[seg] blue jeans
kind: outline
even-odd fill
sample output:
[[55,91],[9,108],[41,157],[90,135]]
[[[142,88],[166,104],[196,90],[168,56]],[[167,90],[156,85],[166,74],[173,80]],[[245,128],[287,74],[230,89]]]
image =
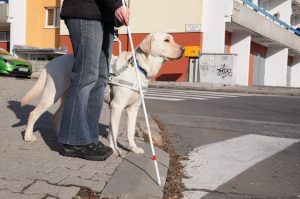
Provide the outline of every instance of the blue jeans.
[[63,144],[76,145],[83,145],[98,142],[99,136],[98,122],[100,117],[102,107],[104,98],[104,90],[107,83],[107,76],[110,59],[112,53],[113,35],[113,25],[98,21],[79,19],[67,19],[65,22],[69,31],[72,43],[75,59],[71,76],[71,84],[66,94],[63,114],[58,137],[58,141]]

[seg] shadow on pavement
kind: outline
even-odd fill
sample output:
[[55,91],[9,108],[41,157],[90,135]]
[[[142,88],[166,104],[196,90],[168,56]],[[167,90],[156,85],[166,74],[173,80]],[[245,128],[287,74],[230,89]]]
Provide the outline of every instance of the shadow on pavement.
[[[46,112],[42,114],[40,118],[37,121],[34,126],[34,133],[40,133],[40,134],[42,138],[49,148],[53,151],[59,152],[61,150],[60,143],[58,143],[58,138],[55,131],[53,127],[52,118],[52,113],[51,113],[47,111]],[[27,125],[27,121],[30,113],[36,107],[31,105],[27,105],[23,107],[21,107],[21,103],[18,101],[9,100],[8,103],[7,107],[15,113],[17,119],[20,121],[10,126],[14,128]],[[107,136],[109,132],[109,126],[104,124],[103,124],[98,123],[99,127],[100,136],[103,137],[107,137]],[[24,139],[25,130],[21,132],[22,139]]]

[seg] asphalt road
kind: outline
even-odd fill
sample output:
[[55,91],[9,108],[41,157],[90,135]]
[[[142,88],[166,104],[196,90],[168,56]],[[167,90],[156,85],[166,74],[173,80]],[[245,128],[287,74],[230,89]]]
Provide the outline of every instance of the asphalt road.
[[187,91],[160,89],[149,89],[147,96],[146,105],[150,114],[158,119],[165,126],[165,130],[175,148],[177,153],[183,156],[187,156],[190,160],[183,162],[184,170],[187,178],[182,180],[186,185],[185,198],[300,198],[300,97],[253,95],[230,93],[218,93],[195,91]]

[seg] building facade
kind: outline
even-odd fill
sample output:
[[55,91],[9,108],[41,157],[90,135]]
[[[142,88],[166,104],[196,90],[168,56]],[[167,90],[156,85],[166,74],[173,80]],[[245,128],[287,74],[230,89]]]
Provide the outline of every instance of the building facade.
[[10,24],[8,21],[8,9],[9,9],[8,5],[8,1],[6,0],[0,0],[0,48],[2,48],[6,50],[9,50],[10,46]]
[[[128,0],[128,5],[131,11],[130,25],[133,36],[134,44],[137,45],[149,33],[158,31],[167,32],[173,35],[176,41],[187,47],[191,46],[200,47],[202,53],[200,57],[185,57],[180,60],[166,63],[154,80],[169,81],[189,81],[191,75],[199,77],[191,81],[214,83],[227,83],[246,86],[267,86],[300,87],[300,78],[296,78],[300,71],[300,32],[296,29],[300,27],[300,0],[190,0],[184,3],[180,0]],[[73,52],[68,31],[63,22],[59,20],[59,13],[63,0],[0,0],[0,47],[12,50],[17,45],[50,49],[65,49],[69,53]],[[122,51],[129,51],[130,47],[125,27],[118,28],[118,37],[121,42]],[[119,49],[118,41],[114,43],[114,55],[118,55]],[[197,63],[197,68],[193,68],[190,63]],[[203,77],[211,72],[210,78]],[[228,63],[231,68],[226,68]],[[231,78],[230,82],[225,78]]]
[[[128,0],[128,5],[131,11],[130,25],[134,43],[135,46],[139,44],[142,39],[148,34],[152,32],[166,32],[171,33],[180,44],[186,46],[202,46],[202,34],[201,30],[202,14],[202,0],[189,0],[188,4],[182,2],[182,0]],[[186,73],[188,69],[188,58],[184,58],[180,60],[165,63],[159,73],[153,80],[174,81],[186,81]],[[130,47],[125,26],[117,30],[122,44],[122,51],[129,51]],[[71,45],[67,30],[62,21],[61,26],[61,45],[67,47],[67,49],[71,49]],[[118,55],[119,49],[117,42],[114,47],[114,55]]]
[[[60,21],[59,17],[60,9],[60,0],[6,0],[4,1],[0,0],[1,17],[0,20],[0,45],[5,49],[12,52],[25,59],[46,60],[56,57],[48,53],[53,53],[50,49],[55,49],[60,47],[59,39],[60,37]],[[23,53],[19,53],[21,48]],[[48,52],[44,49],[49,49]]]
[[[300,50],[300,32],[296,29],[300,27],[300,0],[228,0],[224,1],[212,0],[204,0],[203,21],[203,52],[216,53],[231,53],[236,54],[235,69],[235,84],[239,85],[250,86],[254,85],[259,86],[263,86],[300,87],[300,79],[296,77],[300,70],[299,60]],[[218,9],[216,11],[216,5],[218,5]]]
[[31,46],[43,48],[52,48],[59,47],[59,18],[55,18],[56,14],[56,11],[59,15],[60,4],[60,0],[25,0],[21,1],[15,0],[8,0],[1,5],[4,7],[6,7],[7,11],[4,15],[2,21],[6,28],[0,31],[10,31],[10,49],[11,51],[14,45],[18,45]]

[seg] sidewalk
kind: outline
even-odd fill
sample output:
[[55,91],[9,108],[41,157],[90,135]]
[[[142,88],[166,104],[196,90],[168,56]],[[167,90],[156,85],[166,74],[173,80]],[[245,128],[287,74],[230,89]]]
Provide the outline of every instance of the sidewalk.
[[[136,155],[123,149],[123,157],[118,157],[112,156],[105,161],[101,162],[87,161],[82,159],[65,157],[59,155],[60,146],[57,142],[57,138],[52,127],[51,117],[57,106],[52,107],[49,111],[43,114],[37,122],[35,126],[35,134],[38,138],[38,142],[32,143],[24,142],[22,136],[25,130],[27,119],[29,114],[35,107],[37,100],[24,107],[20,107],[20,101],[22,97],[30,88],[36,80],[19,79],[4,77],[0,77],[0,159],[0,198],[13,199],[36,199],[40,198],[53,199],[67,199],[76,198],[80,190],[88,188],[94,192],[101,198],[162,198],[162,190],[156,183],[156,176],[153,161],[149,159],[150,155],[150,145],[143,143],[141,137],[138,145],[144,148],[146,152],[146,156]],[[163,185],[165,182],[169,161],[168,154],[156,148]],[[104,137],[108,132],[108,122],[109,110],[105,105],[102,113],[102,117],[99,126]],[[123,117],[121,120],[119,136],[119,143],[126,148],[128,147],[125,132],[125,122]],[[100,138],[107,145],[107,138]]]
[[275,87],[265,86],[255,86],[251,87],[245,86],[235,86],[218,84],[214,84],[195,82],[170,82],[158,81],[154,81],[150,83],[149,87],[156,88],[162,88],[181,89],[205,91],[227,92],[244,93],[260,94],[271,95],[281,95],[300,96],[300,88]]

